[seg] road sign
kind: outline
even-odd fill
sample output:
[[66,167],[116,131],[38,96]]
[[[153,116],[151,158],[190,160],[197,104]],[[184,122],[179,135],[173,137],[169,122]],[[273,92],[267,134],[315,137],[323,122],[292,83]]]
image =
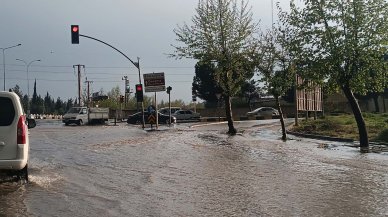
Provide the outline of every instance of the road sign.
[[148,123],[151,124],[156,124],[156,117],[152,114],[151,113],[148,117]]
[[155,92],[166,91],[165,82],[164,72],[160,72],[162,73],[157,73],[143,74],[145,88],[145,92]]

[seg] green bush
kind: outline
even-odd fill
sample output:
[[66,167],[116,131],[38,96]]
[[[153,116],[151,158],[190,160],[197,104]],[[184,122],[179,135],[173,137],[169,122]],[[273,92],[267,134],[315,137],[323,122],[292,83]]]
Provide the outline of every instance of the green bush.
[[387,142],[388,144],[388,129],[385,129],[381,131],[378,135],[376,139],[378,141]]
[[354,124],[355,121],[353,120],[347,120],[343,123],[346,125],[350,125]]

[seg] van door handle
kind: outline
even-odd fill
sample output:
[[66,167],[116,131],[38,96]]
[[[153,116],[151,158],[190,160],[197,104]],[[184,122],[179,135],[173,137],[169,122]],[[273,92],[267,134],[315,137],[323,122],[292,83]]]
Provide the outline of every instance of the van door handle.
[[5,142],[0,142],[0,146],[5,146]]

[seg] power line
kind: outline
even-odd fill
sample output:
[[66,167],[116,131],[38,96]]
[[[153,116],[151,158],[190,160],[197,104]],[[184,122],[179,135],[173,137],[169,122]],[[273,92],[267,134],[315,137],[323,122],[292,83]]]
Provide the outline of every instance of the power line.
[[[78,80],[76,79],[52,79],[40,78],[36,78],[37,81],[42,81],[59,82],[74,82]],[[89,78],[92,79],[96,83],[108,83],[116,82],[118,83],[123,81],[119,80],[100,80],[99,82],[99,79],[105,79],[103,78]],[[180,80],[182,81],[176,80],[170,80],[166,79],[166,82],[177,83],[183,83],[194,82],[191,80],[192,81],[186,80]],[[21,80],[25,81],[28,79],[24,78],[20,77],[21,78],[14,77],[10,77],[12,78],[7,78],[7,80]]]
[[[66,79],[42,79],[36,78],[37,81],[46,81],[61,82],[74,82],[78,80],[72,79],[74,80]],[[21,80],[25,81],[28,79],[24,78],[20,78],[12,77],[11,78],[7,78],[7,80]]]
[[[194,69],[194,67],[192,66],[143,66],[140,68],[145,69]],[[89,66],[86,68],[91,69],[136,69],[136,67],[128,66]],[[70,65],[35,65],[32,67],[49,68],[71,68],[74,66]],[[21,67],[25,67],[24,65],[18,64],[7,64],[7,66],[14,66]]]
[[[98,75],[116,75],[120,76],[125,75],[138,75],[138,73],[130,73],[120,72],[116,73],[112,72],[87,72],[87,74]],[[30,73],[37,73],[56,74],[70,74],[75,72],[73,71],[44,71],[38,70],[40,71],[35,71],[29,70]],[[165,73],[165,75],[184,76],[190,75],[192,74],[184,73]],[[10,71],[24,73],[26,72],[22,70],[7,70]]]

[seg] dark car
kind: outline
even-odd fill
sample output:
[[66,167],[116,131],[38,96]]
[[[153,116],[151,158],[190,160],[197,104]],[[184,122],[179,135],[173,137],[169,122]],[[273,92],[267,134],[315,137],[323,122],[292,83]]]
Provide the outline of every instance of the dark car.
[[[162,113],[158,112],[158,122],[159,124],[163,124],[176,123],[176,118],[173,116],[172,115],[170,120],[170,117],[168,115],[160,114]],[[134,114],[129,116],[127,120],[127,123],[130,124],[141,124],[142,122],[142,113],[140,112],[138,112]],[[146,124],[149,124],[152,118],[149,118],[150,114],[148,111],[144,111],[144,119]],[[154,117],[155,119],[156,117],[156,113],[154,112],[152,113],[151,113]],[[156,119],[155,122],[156,124]]]

